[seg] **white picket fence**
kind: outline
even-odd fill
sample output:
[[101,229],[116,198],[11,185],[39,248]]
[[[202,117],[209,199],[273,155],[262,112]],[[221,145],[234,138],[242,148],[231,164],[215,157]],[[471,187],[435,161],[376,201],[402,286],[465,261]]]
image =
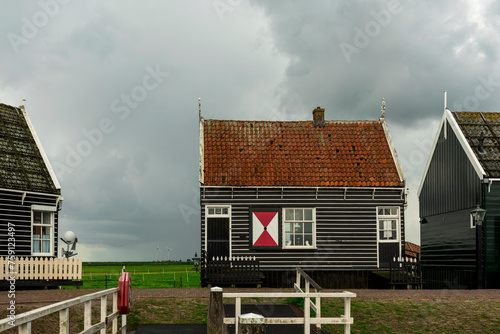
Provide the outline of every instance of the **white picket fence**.
[[68,258],[51,258],[23,257],[10,258],[6,257],[0,257],[0,280],[7,280],[14,276],[16,280],[82,280],[82,259]]
[[[17,315],[15,315],[15,320],[13,326],[10,318],[0,320],[0,332],[10,329],[14,327],[18,327],[18,334],[31,334],[32,322],[38,319],[53,313],[59,312],[59,334],[70,334],[69,313],[69,307],[84,303],[84,330],[79,334],[89,334],[99,332],[105,334],[107,331],[108,324],[111,324],[113,334],[121,333],[126,334],[126,329],[127,319],[126,315],[122,315],[122,326],[118,329],[118,319],[119,315],[118,306],[118,288],[112,288],[72,299],[53,304]],[[100,322],[96,324],[92,324],[92,313],[91,309],[93,300],[99,298],[101,302],[100,309]],[[107,297],[112,294],[113,304],[111,314],[107,315]]]

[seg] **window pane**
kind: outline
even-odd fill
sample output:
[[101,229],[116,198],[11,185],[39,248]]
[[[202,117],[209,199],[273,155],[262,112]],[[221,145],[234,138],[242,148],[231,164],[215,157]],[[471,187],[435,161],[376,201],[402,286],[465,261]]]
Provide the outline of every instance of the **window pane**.
[[311,246],[313,245],[312,234],[306,234],[304,237],[305,242],[305,246]]
[[293,209],[287,209],[285,210],[286,220],[293,220],[294,218],[294,216]]
[[385,208],[384,211],[384,215],[390,215],[390,209],[389,208]]
[[221,208],[216,208],[215,210],[215,214],[221,214]]
[[312,233],[312,223],[305,223],[304,226],[304,232],[307,233]]
[[214,208],[209,208],[208,211],[209,214],[212,215],[214,214]]
[[285,234],[285,245],[288,246],[293,246],[293,239],[291,234]]
[[304,220],[312,221],[313,220],[312,215],[312,211],[314,210],[310,209],[304,209]]
[[288,233],[292,232],[292,223],[285,223],[285,232],[289,232]]
[[51,223],[51,213],[47,212],[43,212],[42,215],[42,223],[46,225],[50,225]]
[[295,235],[295,246],[301,246],[305,245],[303,243],[303,236],[301,235]]
[[392,220],[391,223],[392,223],[391,226],[392,229],[395,230],[397,229],[397,222],[396,220]]
[[33,252],[35,253],[39,253],[40,251],[40,241],[37,241],[33,240]]
[[34,223],[37,224],[41,224],[41,212],[37,211],[34,211]]
[[303,231],[303,223],[295,223],[294,226],[294,232],[297,233],[301,233],[302,235]]
[[378,209],[378,215],[383,215],[383,209]]
[[40,240],[41,232],[41,227],[39,226],[33,226],[33,237],[37,236]]
[[389,210],[391,211],[391,215],[397,215],[397,208],[395,207],[393,207]]
[[303,209],[295,209],[295,220],[303,220]]
[[223,211],[222,213],[224,214],[228,214],[228,208],[223,208],[222,212]]
[[42,252],[45,253],[49,253],[50,251],[50,241],[42,241]]

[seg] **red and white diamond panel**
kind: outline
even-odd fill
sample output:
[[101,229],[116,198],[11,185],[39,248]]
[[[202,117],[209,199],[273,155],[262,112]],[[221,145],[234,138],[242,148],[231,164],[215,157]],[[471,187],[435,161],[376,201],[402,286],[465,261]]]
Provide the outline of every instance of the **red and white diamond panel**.
[[271,212],[265,211],[267,212],[252,212],[252,219],[253,228],[252,245],[254,246],[278,246],[279,242],[279,216],[277,211]]

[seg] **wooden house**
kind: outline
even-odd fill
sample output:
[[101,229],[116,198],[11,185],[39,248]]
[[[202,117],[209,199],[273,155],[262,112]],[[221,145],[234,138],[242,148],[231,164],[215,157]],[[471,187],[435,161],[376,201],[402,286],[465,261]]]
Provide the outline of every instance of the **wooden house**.
[[[0,103],[0,258],[1,262],[0,274],[1,278],[10,277],[9,272],[19,272],[20,268],[13,270],[12,265],[18,265],[20,261],[28,261],[28,258],[53,258],[58,256],[58,216],[62,203],[61,188],[59,183],[30,120],[23,106],[15,107]],[[15,286],[21,286],[27,281],[17,281]],[[33,269],[29,269],[33,278],[35,264]]]
[[369,286],[370,272],[388,269],[390,260],[401,256],[404,248],[404,212],[406,201],[405,181],[384,117],[371,121],[327,121],[324,117],[324,109],[318,107],[313,112],[313,121],[244,121],[200,119],[200,164],[199,172],[201,207],[201,248],[206,261],[202,266],[202,281],[210,283],[207,273],[216,263],[211,263],[215,258],[240,259],[256,259],[266,286],[290,286],[290,280],[295,278],[295,268],[300,267],[324,287],[354,287]]
[[[428,288],[500,288],[500,114],[492,112],[455,112],[445,109],[418,192],[420,204],[421,240],[421,257],[423,274]],[[470,212],[478,207],[486,209],[485,220],[481,226],[477,226]]]

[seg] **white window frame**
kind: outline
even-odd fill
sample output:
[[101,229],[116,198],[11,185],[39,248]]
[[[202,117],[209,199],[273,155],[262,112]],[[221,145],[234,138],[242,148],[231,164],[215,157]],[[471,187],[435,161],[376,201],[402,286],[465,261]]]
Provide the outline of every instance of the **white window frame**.
[[[381,243],[391,243],[400,242],[401,238],[401,227],[400,206],[381,206],[376,208],[377,217],[376,224],[377,240]],[[381,239],[380,234],[381,230],[379,225],[381,220],[396,220],[396,239]],[[396,209],[396,214],[379,214],[380,209]]]
[[[31,207],[31,227],[30,236],[31,234],[30,243],[31,256],[54,256],[54,246],[55,242],[54,238],[55,234],[55,213],[57,210],[57,206],[33,205]],[[33,247],[33,236],[34,238],[33,230],[34,226],[50,227],[50,245],[49,252],[42,252],[42,246],[39,252],[34,252]],[[35,216],[35,212],[41,212],[44,214],[50,214],[50,225],[42,224],[35,224],[34,221]]]
[[[282,231],[282,249],[316,249],[316,208],[306,207],[283,207],[282,210],[282,227],[281,225]],[[291,209],[303,209],[312,210],[312,245],[308,246],[298,246],[292,245],[288,246],[286,243],[286,223],[291,221],[287,221],[286,216],[286,211]],[[303,220],[300,222],[308,222]],[[297,220],[292,220],[295,221]]]
[[471,229],[475,229],[476,228],[476,224],[474,219],[473,214],[470,214],[470,227]]
[[[231,205],[205,205],[205,231],[204,244],[205,252],[206,252],[208,248],[207,241],[207,230],[208,218],[229,218],[229,257],[232,257],[232,222],[231,215],[232,217],[231,209]],[[223,209],[227,209],[228,212],[225,214],[221,212],[222,213],[216,213],[210,214],[209,212],[211,208],[215,209],[219,208]]]

